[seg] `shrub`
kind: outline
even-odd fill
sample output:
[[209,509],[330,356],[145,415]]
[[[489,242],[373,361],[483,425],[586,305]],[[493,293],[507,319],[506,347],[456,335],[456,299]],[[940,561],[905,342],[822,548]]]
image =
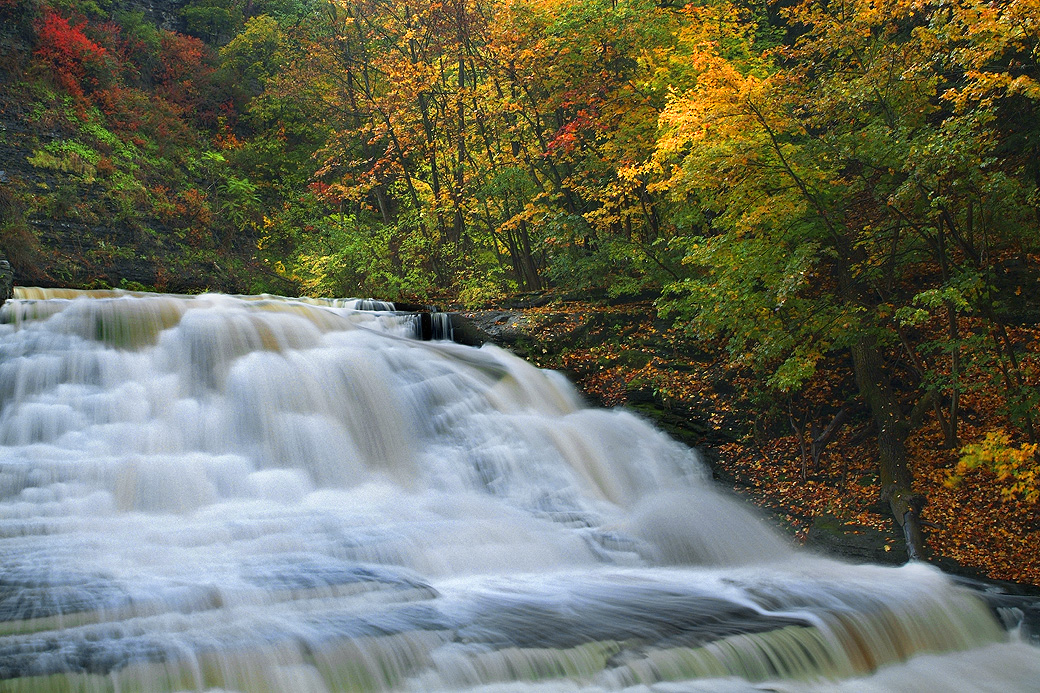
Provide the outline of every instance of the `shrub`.
[[84,84],[94,91],[111,73],[107,51],[82,33],[83,23],[73,25],[69,20],[48,8],[37,24],[37,46],[34,53],[52,72],[54,78],[65,91],[76,97],[83,97],[85,93]]

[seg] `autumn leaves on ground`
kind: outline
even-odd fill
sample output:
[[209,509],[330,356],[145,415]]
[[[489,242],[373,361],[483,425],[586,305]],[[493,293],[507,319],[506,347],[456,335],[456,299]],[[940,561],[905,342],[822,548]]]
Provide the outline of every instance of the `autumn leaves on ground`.
[[[780,401],[752,400],[749,394],[758,389],[747,373],[729,364],[719,344],[702,344],[694,349],[687,338],[659,319],[650,302],[587,302],[555,300],[537,308],[516,309],[521,337],[517,350],[539,365],[566,371],[593,403],[641,411],[686,442],[708,447],[717,477],[763,508],[800,543],[805,543],[812,527],[826,526],[837,535],[875,534],[893,562],[906,560],[901,538],[880,496],[873,427],[841,363],[826,364],[803,394]],[[944,433],[933,413],[928,415],[908,441],[917,491],[928,499],[923,512],[931,560],[957,572],[1040,585],[1040,528],[1037,505],[1022,494],[1009,493],[1010,481],[990,471],[969,471],[960,483],[950,483],[963,452],[945,446]],[[1005,426],[993,391],[980,391],[963,396],[960,440],[965,446],[983,439],[985,433]],[[1040,351],[1040,329],[1036,324],[1015,329],[1014,339],[1033,360]],[[814,463],[811,441],[844,409],[835,434]]]

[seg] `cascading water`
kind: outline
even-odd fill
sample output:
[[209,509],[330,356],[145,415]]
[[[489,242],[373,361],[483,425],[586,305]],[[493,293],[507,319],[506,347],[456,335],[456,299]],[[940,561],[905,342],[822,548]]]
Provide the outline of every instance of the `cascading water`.
[[627,412],[584,409],[563,377],[535,368],[497,348],[411,340],[411,319],[349,303],[209,295],[190,297],[23,290],[0,314],[0,673],[0,691],[241,691],[245,692],[654,690],[667,691],[1040,690],[1040,651],[1008,634],[981,600],[928,567],[853,567],[795,552],[742,506],[716,491],[695,455]]

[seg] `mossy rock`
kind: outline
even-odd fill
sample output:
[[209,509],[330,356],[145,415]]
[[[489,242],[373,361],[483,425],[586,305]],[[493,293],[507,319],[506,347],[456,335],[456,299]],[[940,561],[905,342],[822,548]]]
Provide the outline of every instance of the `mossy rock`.
[[655,355],[640,350],[630,349],[620,352],[617,359],[618,364],[631,369],[637,370],[645,367],[650,364]]
[[893,530],[883,531],[867,526],[847,525],[831,514],[815,517],[809,529],[806,546],[851,560],[887,564],[900,564],[906,561],[906,552],[905,543],[900,533]]

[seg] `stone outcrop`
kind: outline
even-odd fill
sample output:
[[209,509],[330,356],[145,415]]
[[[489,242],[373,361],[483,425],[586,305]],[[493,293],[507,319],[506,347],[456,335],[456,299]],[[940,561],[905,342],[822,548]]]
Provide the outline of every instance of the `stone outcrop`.
[[12,296],[14,280],[14,274],[10,264],[6,259],[0,258],[0,306]]
[[183,7],[187,4],[187,0],[126,0],[117,4],[122,8],[142,12],[146,19],[163,29],[180,32],[184,31],[184,23],[180,13]]

